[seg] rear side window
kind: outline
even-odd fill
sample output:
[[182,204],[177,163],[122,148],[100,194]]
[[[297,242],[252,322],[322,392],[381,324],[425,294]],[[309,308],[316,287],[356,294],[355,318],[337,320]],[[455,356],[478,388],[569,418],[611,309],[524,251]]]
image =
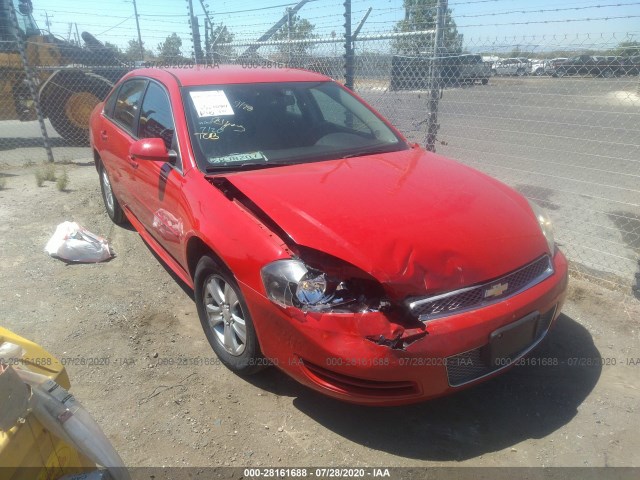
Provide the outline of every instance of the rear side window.
[[115,88],[106,100],[105,102],[104,109],[104,113],[107,117],[112,118],[113,118],[113,112],[115,105],[118,93],[119,88]]
[[136,131],[135,127],[140,107],[140,103],[147,83],[147,81],[142,79],[138,79],[128,81],[121,86],[117,96],[116,104],[114,109],[113,118],[124,128],[131,133],[135,135]]
[[168,96],[162,87],[151,81],[148,88],[143,101],[140,116],[138,135],[139,138],[162,138],[169,151],[172,147],[174,132],[174,124]]

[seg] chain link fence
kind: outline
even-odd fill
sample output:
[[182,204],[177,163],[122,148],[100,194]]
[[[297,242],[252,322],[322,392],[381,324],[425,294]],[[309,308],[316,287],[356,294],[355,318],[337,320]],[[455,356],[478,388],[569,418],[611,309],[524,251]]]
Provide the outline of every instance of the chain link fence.
[[[380,52],[393,50],[393,41],[357,42],[356,91],[392,121],[410,140],[423,144],[428,143],[427,127],[430,121],[430,81],[428,74],[432,63],[439,62],[436,151],[469,165],[503,181],[546,208],[554,220],[557,239],[570,260],[573,272],[608,285],[628,288],[637,284],[640,267],[640,84],[638,57],[583,55],[584,51],[600,51],[629,39],[610,35],[580,35],[576,36],[509,38],[491,41],[467,40],[465,50],[480,53],[439,57],[390,55],[382,59]],[[504,50],[512,52],[520,48],[518,58],[505,55]],[[566,57],[550,56],[548,52],[564,52]]]
[[[624,45],[634,45],[633,33],[469,38],[459,37],[455,52],[436,48],[436,24],[405,33],[391,24],[373,20],[353,29],[344,29],[344,17],[351,24],[371,13],[363,8],[350,17],[342,1],[317,0],[310,19],[322,27],[328,8],[340,13],[325,21],[324,31],[299,38],[286,32],[293,14],[302,15],[305,10],[287,12],[276,35],[257,41],[258,34],[235,39],[211,23],[207,10],[197,30],[189,26],[187,15],[172,21],[185,24],[192,34],[184,45],[191,54],[150,58],[143,48],[138,61],[129,58],[85,32],[74,43],[40,32],[17,1],[2,0],[1,44],[0,163],[66,161],[91,158],[87,143],[89,113],[118,79],[133,68],[164,65],[193,68],[194,60],[211,66],[234,64],[253,69],[293,67],[315,70],[348,85],[398,127],[408,139],[496,177],[546,208],[555,222],[557,239],[570,260],[573,274],[628,291],[637,287],[640,264],[640,59],[636,51],[624,51]],[[345,58],[345,32],[351,40]],[[166,37],[166,31],[151,31],[159,38]],[[264,24],[255,31],[266,31],[270,25]],[[137,36],[128,26],[128,39]]]

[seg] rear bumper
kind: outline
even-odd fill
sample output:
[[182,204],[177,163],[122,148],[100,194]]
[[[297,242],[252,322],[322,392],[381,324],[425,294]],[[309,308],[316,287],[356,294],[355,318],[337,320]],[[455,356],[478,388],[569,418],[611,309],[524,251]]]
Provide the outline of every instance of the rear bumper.
[[[540,283],[504,301],[473,310],[432,320],[425,324],[427,334],[402,348],[393,348],[375,342],[376,338],[391,338],[404,332],[403,327],[395,324],[381,312],[357,314],[326,314],[279,308],[261,294],[241,284],[250,308],[263,353],[278,367],[300,382],[327,395],[352,403],[375,405],[395,405],[412,403],[448,394],[490,378],[511,367],[514,361],[530,352],[545,336],[559,314],[566,295],[567,279],[567,261],[559,251],[553,259],[554,274]],[[507,358],[495,359],[490,356],[491,333],[533,314],[539,313],[533,338]]]

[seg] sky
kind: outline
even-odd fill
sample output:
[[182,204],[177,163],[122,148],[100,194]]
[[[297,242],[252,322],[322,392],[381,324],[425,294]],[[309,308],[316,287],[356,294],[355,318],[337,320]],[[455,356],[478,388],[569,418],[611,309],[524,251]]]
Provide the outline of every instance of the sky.
[[[602,45],[616,45],[619,41],[632,40],[640,41],[640,0],[569,0],[563,3],[556,0],[449,0],[449,6],[460,33],[464,34],[465,46],[469,51],[477,51],[488,45],[496,50],[528,45],[539,49],[570,45],[580,45],[586,48]],[[102,0],[98,2],[79,2],[75,0],[33,0],[35,19],[41,29],[47,30],[46,20],[48,14],[51,33],[63,38],[74,38],[76,23],[79,32],[88,31],[100,40],[124,47],[130,39],[137,39],[133,0]],[[262,0],[232,1],[203,0],[215,25],[222,23],[235,35],[235,41],[249,41],[256,38],[282,17],[287,7],[295,5],[296,1],[278,0]],[[146,48],[153,50],[171,33],[176,32],[183,40],[183,53],[189,55],[192,49],[186,0],[136,0],[142,39]],[[395,24],[404,17],[403,0],[351,0],[354,29],[370,6],[372,10],[362,30],[362,34],[375,34],[392,31]],[[312,0],[300,10],[299,15],[315,25],[315,33],[329,37],[332,31],[339,35],[343,33],[343,0]],[[199,16],[199,25],[204,26],[204,10],[199,0],[193,0],[194,13]]]

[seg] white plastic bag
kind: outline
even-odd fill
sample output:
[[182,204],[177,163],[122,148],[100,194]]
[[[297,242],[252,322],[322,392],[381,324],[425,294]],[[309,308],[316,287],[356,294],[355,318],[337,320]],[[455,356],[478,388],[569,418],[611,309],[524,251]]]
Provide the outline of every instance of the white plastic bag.
[[73,262],[95,263],[110,259],[114,255],[106,240],[90,232],[83,227],[74,222],[63,222],[57,226],[56,231],[46,245],[45,250],[49,255]]

